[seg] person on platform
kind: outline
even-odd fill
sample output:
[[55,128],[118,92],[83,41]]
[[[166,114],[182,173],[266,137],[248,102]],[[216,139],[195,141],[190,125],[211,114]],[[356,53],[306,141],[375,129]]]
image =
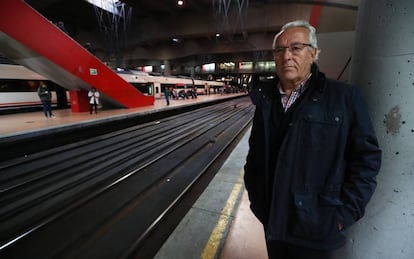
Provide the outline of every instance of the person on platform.
[[88,93],[90,108],[90,114],[92,114],[94,112],[96,115],[98,112],[98,108],[100,95],[99,91],[96,90],[96,88],[92,87],[90,91]]
[[345,244],[344,231],[349,228],[364,215],[365,208],[376,188],[376,176],[379,172],[381,161],[381,153],[366,105],[357,86],[326,78],[315,63],[319,53],[315,28],[305,21],[288,22],[274,38],[272,47],[276,68],[275,79],[267,81],[255,80],[250,96],[256,107],[249,143],[249,151],[246,159],[244,180],[250,203],[251,210],[264,226],[267,251],[270,259],[326,259],[332,257],[332,252]]
[[210,93],[210,87],[208,83],[205,83],[205,87],[206,95],[208,95],[209,97]]
[[168,87],[165,87],[164,93],[166,101],[166,105],[168,106],[170,105],[170,101],[171,91]]
[[44,82],[41,82],[40,85],[37,90],[38,95],[41,101],[43,107],[43,111],[46,118],[54,118],[55,116],[52,112],[51,102],[52,98],[52,92]]
[[194,85],[193,89],[192,90],[192,98],[198,99],[197,98],[197,90],[198,92],[197,86]]

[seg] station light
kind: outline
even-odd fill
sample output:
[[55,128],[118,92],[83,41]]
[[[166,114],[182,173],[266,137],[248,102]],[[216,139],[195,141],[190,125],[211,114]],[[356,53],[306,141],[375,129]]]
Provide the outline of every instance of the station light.
[[149,72],[147,73],[153,72],[153,67],[151,66],[144,66],[143,69],[144,72]]
[[117,8],[116,8],[119,4],[123,4],[118,0],[84,0],[87,2],[91,4],[108,12],[112,13],[116,15],[119,15],[119,12]]

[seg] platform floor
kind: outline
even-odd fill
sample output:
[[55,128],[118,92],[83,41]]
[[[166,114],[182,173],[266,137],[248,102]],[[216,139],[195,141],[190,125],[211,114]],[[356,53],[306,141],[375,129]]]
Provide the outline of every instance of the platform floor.
[[246,95],[244,94],[228,94],[224,95],[216,94],[212,94],[208,96],[199,95],[197,99],[187,99],[171,100],[168,107],[164,98],[156,99],[153,105],[143,107],[128,109],[123,109],[99,110],[97,114],[89,114],[89,112],[73,112],[69,109],[59,110],[54,110],[52,111],[55,117],[46,119],[42,111],[5,115],[0,115],[1,124],[0,125],[0,138],[6,136],[19,134],[26,132],[36,131],[48,128],[59,127],[66,125],[77,124],[83,122],[92,121],[111,118],[124,115],[138,113],[152,113],[168,109],[172,109],[176,107],[191,105],[195,103],[212,101],[218,99],[231,97],[235,95]]
[[[190,258],[247,259],[267,259],[263,230],[262,226],[250,211],[248,198],[243,183],[243,167],[248,147],[248,131],[208,187],[154,258],[182,259]],[[134,113],[150,113],[198,103],[212,101],[218,98],[225,98],[234,97],[234,94],[226,95],[213,94],[209,96],[200,96],[196,99],[180,100],[171,100],[168,107],[164,99],[156,99],[154,105],[139,108],[129,109],[101,110],[96,114],[88,114],[90,112],[72,113],[70,109],[53,111],[56,117],[46,119],[42,111],[9,115],[0,115],[0,138],[12,136],[54,128],[75,125],[92,121],[106,120]]]
[[225,239],[223,248],[220,253],[220,259],[268,259],[267,255],[264,234],[263,228],[261,224],[253,214],[249,207],[249,202],[247,192],[243,190],[242,196],[229,232]]

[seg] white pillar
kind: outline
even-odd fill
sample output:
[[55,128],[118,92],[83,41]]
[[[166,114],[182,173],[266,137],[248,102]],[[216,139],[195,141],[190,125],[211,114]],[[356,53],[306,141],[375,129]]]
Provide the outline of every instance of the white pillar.
[[356,40],[352,64],[352,73],[351,80],[360,86],[366,97],[372,118],[383,153],[382,167],[377,179],[378,183],[377,189],[367,208],[365,217],[358,222],[347,231],[348,243],[344,248],[339,250],[334,258],[359,259],[414,259],[414,108],[414,0],[363,0],[360,4],[356,34]]

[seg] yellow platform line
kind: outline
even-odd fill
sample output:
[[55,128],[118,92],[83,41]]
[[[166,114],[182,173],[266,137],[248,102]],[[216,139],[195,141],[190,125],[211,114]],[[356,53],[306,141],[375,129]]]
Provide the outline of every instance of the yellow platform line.
[[205,247],[201,256],[202,259],[210,259],[215,258],[219,248],[222,239],[230,220],[232,212],[237,202],[240,192],[242,188],[242,183],[244,171],[243,169],[240,174],[239,178],[237,182],[234,186],[230,195],[224,207],[221,212],[219,219],[213,230]]

